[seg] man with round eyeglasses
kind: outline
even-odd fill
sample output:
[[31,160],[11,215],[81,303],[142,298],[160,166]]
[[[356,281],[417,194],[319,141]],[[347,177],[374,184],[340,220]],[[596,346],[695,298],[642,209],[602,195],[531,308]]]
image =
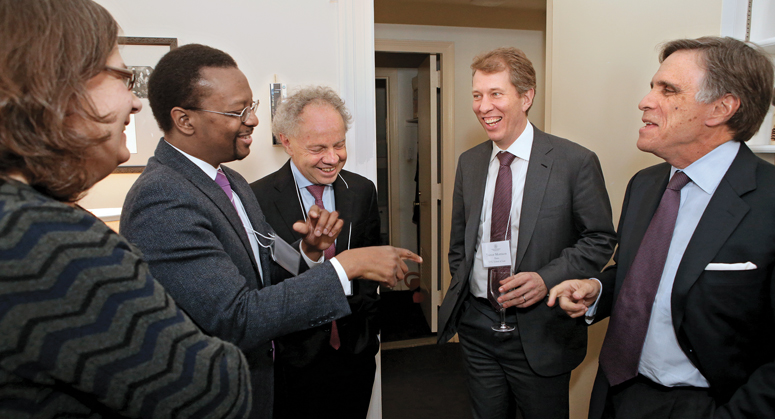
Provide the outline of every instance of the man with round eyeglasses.
[[[323,253],[336,239],[343,223],[336,214],[314,207],[310,209],[307,219],[294,225],[304,239],[290,246],[278,239],[267,223],[256,198],[244,178],[222,164],[245,158],[249,154],[253,130],[259,122],[255,112],[257,105],[247,80],[231,56],[222,51],[202,45],[190,44],[171,51],[160,60],[150,78],[148,88],[151,108],[164,135],[142,174],[128,193],[121,216],[121,231],[143,251],[153,276],[160,278],[168,291],[185,311],[205,332],[236,344],[245,354],[250,365],[254,402],[251,418],[272,418],[274,341],[278,336],[328,323],[351,312],[341,282],[360,277],[392,285],[408,270],[402,259],[421,260],[411,252],[387,246],[349,250],[330,260],[323,260]],[[278,264],[280,253],[296,248],[295,266]],[[285,268],[302,272],[294,278]]]

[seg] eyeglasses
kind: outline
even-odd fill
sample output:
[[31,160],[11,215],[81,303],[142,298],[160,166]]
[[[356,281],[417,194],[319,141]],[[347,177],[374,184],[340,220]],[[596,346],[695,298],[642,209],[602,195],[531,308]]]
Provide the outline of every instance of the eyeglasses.
[[137,80],[137,73],[133,70],[122,68],[109,66],[105,65],[105,70],[109,71],[115,74],[121,78],[128,89],[128,90],[132,90]]
[[257,100],[249,106],[244,108],[240,113],[226,112],[221,112],[196,108],[189,108],[189,110],[206,112],[235,117],[239,118],[242,123],[245,123],[250,118],[251,114],[255,114],[255,112],[259,104],[259,100]]

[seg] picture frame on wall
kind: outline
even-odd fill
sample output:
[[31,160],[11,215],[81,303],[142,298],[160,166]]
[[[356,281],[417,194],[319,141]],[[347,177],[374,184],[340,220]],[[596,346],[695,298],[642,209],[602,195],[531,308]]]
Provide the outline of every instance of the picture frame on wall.
[[155,37],[128,37],[118,36],[119,51],[127,67],[138,71],[138,78],[132,90],[142,103],[142,108],[140,112],[131,116],[131,123],[126,127],[127,145],[130,151],[130,159],[115,169],[113,173],[138,173],[142,172],[149,158],[153,156],[157,143],[163,135],[154,118],[148,100],[148,80],[153,70],[161,57],[171,50],[177,48],[177,38]]

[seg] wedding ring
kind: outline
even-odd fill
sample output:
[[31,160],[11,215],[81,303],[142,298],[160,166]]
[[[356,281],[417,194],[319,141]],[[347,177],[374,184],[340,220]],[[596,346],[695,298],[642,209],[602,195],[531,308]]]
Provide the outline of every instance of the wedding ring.
[[526,301],[525,295],[521,296],[523,297],[523,304],[527,302]]

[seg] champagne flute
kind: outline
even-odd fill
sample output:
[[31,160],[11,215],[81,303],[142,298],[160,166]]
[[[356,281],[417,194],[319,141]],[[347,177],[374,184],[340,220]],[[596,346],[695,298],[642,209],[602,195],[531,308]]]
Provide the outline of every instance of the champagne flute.
[[493,324],[491,328],[493,331],[501,333],[515,331],[515,326],[506,324],[506,311],[502,304],[497,301],[497,298],[502,295],[499,290],[500,285],[499,276],[499,269],[508,270],[510,277],[512,274],[510,265],[509,267],[493,268],[488,271],[488,299],[496,312],[500,313],[500,322]]

